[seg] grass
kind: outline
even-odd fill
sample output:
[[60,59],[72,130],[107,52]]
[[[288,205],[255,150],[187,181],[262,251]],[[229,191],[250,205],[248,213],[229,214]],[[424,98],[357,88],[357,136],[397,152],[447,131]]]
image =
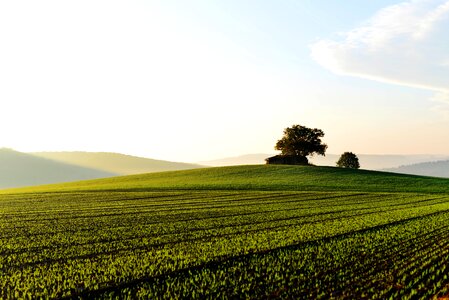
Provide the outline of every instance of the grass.
[[322,299],[387,298],[415,299],[446,295],[449,290],[449,180],[445,179],[326,167],[266,166],[261,165],[202,169],[130,176],[2,191],[0,195],[0,298],[9,299],[27,298],[176,299],[240,299],[256,298]]
[[285,191],[327,191],[404,192],[449,193],[449,179],[410,175],[364,170],[354,170],[331,167],[259,165],[243,166],[208,168],[135,175],[109,178],[97,180],[82,181],[73,183],[50,185],[18,189],[5,190],[4,193],[27,192],[113,190],[127,190],[132,191],[161,190],[248,190]]

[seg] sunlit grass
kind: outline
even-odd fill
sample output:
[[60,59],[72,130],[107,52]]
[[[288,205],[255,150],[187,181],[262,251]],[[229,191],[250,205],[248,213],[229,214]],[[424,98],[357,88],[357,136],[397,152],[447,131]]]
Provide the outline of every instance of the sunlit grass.
[[297,166],[254,165],[256,166],[242,166],[211,168],[135,175],[109,178],[97,180],[92,180],[66,184],[59,184],[21,189],[5,190],[4,193],[19,192],[94,190],[153,190],[157,189],[220,190],[277,190],[300,191],[352,191],[393,192],[420,192],[443,193],[449,192],[449,179],[428,177],[364,170],[354,170],[330,167]]
[[449,221],[449,180],[369,171],[358,171],[324,167],[268,166],[240,166],[140,175],[3,191],[0,195],[0,298],[12,299],[29,298],[62,298],[66,297],[93,298],[197,299],[250,298],[383,298],[427,298],[448,293]]

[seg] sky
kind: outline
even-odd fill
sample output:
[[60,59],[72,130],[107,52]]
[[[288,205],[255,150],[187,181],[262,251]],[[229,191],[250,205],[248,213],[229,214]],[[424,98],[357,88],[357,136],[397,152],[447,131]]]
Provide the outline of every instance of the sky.
[[362,154],[449,154],[449,1],[435,0],[388,1],[384,0],[357,1],[353,0],[189,0],[128,0],[124,1],[106,0],[49,0],[0,1],[0,146],[26,152],[41,151],[107,151],[175,161],[195,162],[252,153],[275,153],[274,146],[285,128],[295,124],[322,129],[329,153],[353,152]]

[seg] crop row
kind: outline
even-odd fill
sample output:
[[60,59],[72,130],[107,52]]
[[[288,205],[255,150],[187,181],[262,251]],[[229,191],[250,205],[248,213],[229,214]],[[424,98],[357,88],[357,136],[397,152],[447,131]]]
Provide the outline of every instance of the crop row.
[[336,236],[326,239],[287,246],[260,253],[255,253],[233,257],[216,263],[210,263],[200,267],[191,267],[163,276],[145,278],[131,285],[123,284],[101,290],[100,293],[93,291],[84,293],[88,295],[99,295],[110,297],[145,297],[161,299],[181,298],[185,297],[218,299],[237,298],[268,298],[273,297],[303,299],[338,298],[413,299],[430,298],[435,295],[447,293],[449,254],[449,229],[445,225],[449,220],[449,213],[441,213],[435,215],[403,221],[387,225]]
[[236,296],[247,297],[291,296],[316,298],[332,295],[344,298],[349,295],[389,297],[442,293],[447,282],[447,268],[449,232],[445,225],[449,220],[449,197],[441,195],[371,193],[291,192],[223,192],[211,191],[179,192],[109,192],[3,195],[0,204],[0,298],[52,297],[57,298],[80,295],[104,297],[187,297],[191,298]]

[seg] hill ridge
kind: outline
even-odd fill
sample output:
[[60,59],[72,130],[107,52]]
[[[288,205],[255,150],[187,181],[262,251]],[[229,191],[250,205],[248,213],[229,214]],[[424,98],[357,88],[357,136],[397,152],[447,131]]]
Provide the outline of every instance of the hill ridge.
[[0,149],[0,188],[7,188],[47,184],[58,182],[69,182],[79,180],[83,180],[108,177],[119,175],[116,173],[99,170],[56,161],[20,152],[6,148]]
[[[449,193],[449,179],[420,176],[368,170],[354,170],[332,167],[304,166],[258,165],[249,165],[246,166],[217,167],[143,174],[123,176],[55,185],[44,186],[27,189],[28,192],[39,191],[130,191],[181,190],[226,190],[295,191],[301,192],[308,191],[372,192],[389,193],[400,192],[423,193]],[[8,193],[19,192],[18,190],[9,190]]]
[[32,152],[33,155],[85,167],[89,167],[108,172],[112,172],[121,175],[127,175],[154,172],[190,169],[203,167],[201,165],[178,162],[174,162],[163,160],[154,159],[112,152],[98,152],[76,151],[48,151],[44,152]]
[[406,165],[402,165],[398,167],[385,169],[385,171],[399,173],[419,175],[427,176],[442,177],[449,178],[449,160],[439,160],[437,161],[432,161]]

